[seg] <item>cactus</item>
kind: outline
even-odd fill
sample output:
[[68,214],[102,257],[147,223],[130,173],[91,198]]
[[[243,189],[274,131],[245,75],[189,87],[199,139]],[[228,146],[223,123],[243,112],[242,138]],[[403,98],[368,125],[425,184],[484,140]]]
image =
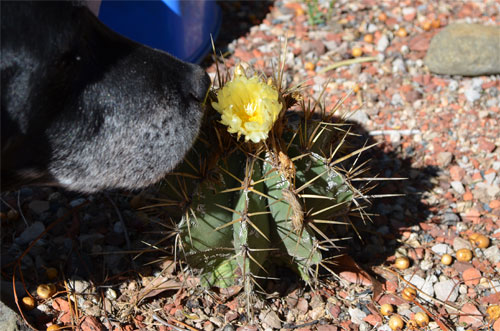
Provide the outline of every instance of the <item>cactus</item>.
[[[316,284],[321,267],[327,270],[328,251],[336,246],[337,239],[331,237],[331,226],[337,224],[348,224],[348,215],[357,199],[362,198],[362,194],[352,186],[346,173],[341,166],[348,158],[358,155],[370,145],[348,155],[344,150],[344,143],[350,134],[341,123],[334,123],[332,114],[328,114],[317,104],[312,106],[295,97],[297,91],[282,89],[280,84],[273,83],[274,88],[279,92],[279,98],[282,109],[267,139],[258,143],[241,141],[240,137],[229,133],[220,122],[220,116],[210,107],[198,142],[175,173],[166,180],[166,193],[170,201],[181,200],[175,205],[182,207],[182,216],[177,228],[183,260],[193,268],[200,271],[202,285],[209,287],[227,287],[237,284],[243,286],[247,294],[260,285],[259,279],[273,276],[271,272],[273,263],[284,264],[299,274],[306,283]],[[302,112],[287,112],[290,106],[298,102]],[[279,74],[273,81],[282,81]],[[216,100],[214,92],[211,100]]]

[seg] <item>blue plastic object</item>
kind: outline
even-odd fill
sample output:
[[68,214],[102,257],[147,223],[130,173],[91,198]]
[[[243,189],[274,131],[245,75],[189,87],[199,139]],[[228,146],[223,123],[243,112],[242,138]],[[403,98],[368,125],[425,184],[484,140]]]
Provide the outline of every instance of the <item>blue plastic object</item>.
[[154,48],[163,50],[183,60],[195,63],[200,62],[211,49],[211,35],[215,39],[220,29],[221,17],[221,11],[215,0],[154,0],[132,1],[103,0],[100,6],[98,16],[100,20],[113,30],[131,39]]

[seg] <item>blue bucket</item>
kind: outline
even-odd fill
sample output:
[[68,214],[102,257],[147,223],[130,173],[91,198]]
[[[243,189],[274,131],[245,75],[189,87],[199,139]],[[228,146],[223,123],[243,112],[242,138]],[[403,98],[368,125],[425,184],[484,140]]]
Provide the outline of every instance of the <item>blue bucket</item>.
[[111,29],[131,39],[154,48],[163,50],[183,60],[194,63],[199,63],[212,48],[211,43],[211,36],[215,39],[220,29],[221,17],[221,10],[214,0],[168,0],[128,1],[102,0],[98,12],[98,18]]

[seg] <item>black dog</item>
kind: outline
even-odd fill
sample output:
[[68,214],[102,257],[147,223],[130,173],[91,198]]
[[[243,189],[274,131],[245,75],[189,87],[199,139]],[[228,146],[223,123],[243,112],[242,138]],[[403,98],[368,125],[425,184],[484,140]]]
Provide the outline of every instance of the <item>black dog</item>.
[[208,76],[199,66],[186,63],[167,54],[136,43],[113,32],[101,23],[84,4],[75,2],[1,1],[1,190],[8,190],[27,184],[60,185],[71,190],[90,192],[110,188],[139,188],[155,182],[175,167],[196,139],[203,114],[202,103],[210,83]]

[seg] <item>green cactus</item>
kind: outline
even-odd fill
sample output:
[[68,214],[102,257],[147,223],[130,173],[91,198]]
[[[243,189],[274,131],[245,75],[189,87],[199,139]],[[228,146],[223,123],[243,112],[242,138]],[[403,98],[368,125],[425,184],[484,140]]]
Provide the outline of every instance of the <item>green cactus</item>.
[[[179,227],[179,231],[184,259],[192,267],[201,271],[202,284],[207,287],[227,287],[238,283],[249,289],[257,283],[256,279],[269,276],[270,265],[276,263],[285,264],[298,273],[305,282],[314,283],[317,275],[316,270],[325,257],[321,250],[335,246],[327,228],[329,224],[344,223],[342,219],[350,209],[353,193],[342,174],[330,165],[331,161],[322,150],[334,151],[337,146],[331,129],[320,120],[307,119],[308,131],[302,123],[293,131],[289,125],[283,129],[282,138],[276,137],[277,146],[287,146],[286,150],[259,145],[253,146],[228,138],[220,125],[212,121],[205,134],[214,137],[220,137],[209,143],[202,137],[198,147],[194,149],[173,177],[168,178],[170,196],[183,196],[185,208]],[[297,130],[301,132],[310,131],[302,139],[296,134]],[[220,143],[220,139],[226,139],[224,144]]]
[[[167,179],[164,191],[174,207],[171,214],[181,217],[178,227],[181,256],[188,265],[200,272],[202,285],[206,287],[228,287],[234,285],[242,285],[248,295],[259,283],[259,279],[273,276],[273,264],[285,265],[296,272],[306,283],[315,284],[318,279],[318,271],[323,267],[328,270],[328,250],[335,247],[337,239],[332,237],[331,225],[348,223],[348,216],[354,201],[363,195],[350,184],[349,177],[341,167],[344,161],[370,147],[364,147],[350,154],[346,154],[343,147],[350,131],[341,123],[335,123],[318,104],[312,106],[301,101],[302,113],[286,112],[295,101],[291,90],[281,90],[277,87],[281,104],[283,108],[266,141],[257,143],[244,142],[227,132],[227,128],[219,122],[220,115],[210,106],[200,138],[176,172]],[[274,86],[279,86],[280,76],[274,79]]]

